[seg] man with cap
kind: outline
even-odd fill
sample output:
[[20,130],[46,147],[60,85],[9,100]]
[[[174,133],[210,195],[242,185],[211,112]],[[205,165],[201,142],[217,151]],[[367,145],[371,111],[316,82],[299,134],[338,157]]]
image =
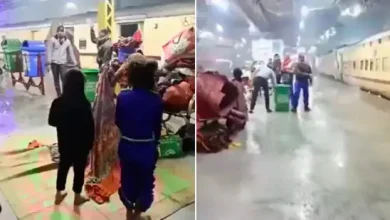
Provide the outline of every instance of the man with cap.
[[57,27],[56,33],[49,41],[47,47],[47,65],[50,65],[54,80],[55,89],[56,89],[57,96],[60,96],[62,92],[60,81],[61,79],[61,83],[64,84],[65,75],[69,67],[69,66],[76,67],[78,64],[74,53],[72,44],[65,34],[65,27],[61,25]]

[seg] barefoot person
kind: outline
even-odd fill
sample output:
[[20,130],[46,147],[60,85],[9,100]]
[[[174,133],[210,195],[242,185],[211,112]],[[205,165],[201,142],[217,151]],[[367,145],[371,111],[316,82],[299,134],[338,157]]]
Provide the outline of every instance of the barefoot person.
[[55,198],[55,204],[59,205],[67,195],[65,191],[66,182],[68,171],[72,165],[74,172],[73,189],[75,194],[74,205],[80,205],[88,201],[89,199],[81,195],[82,190],[84,183],[85,170],[87,163],[89,153],[92,148],[94,140],[94,122],[90,104],[84,93],[85,80],[83,75],[79,70],[71,69],[66,75],[63,94],[52,102],[48,121],[51,126],[56,127],[57,131],[58,144],[60,156],[56,187],[57,191]]
[[120,130],[121,136],[118,152],[121,166],[121,187],[119,191],[120,198],[127,210],[127,220],[137,220],[150,219],[150,217],[140,215],[145,212],[151,207],[154,197],[153,193],[155,180],[154,173],[156,166],[157,158],[156,151],[160,138],[162,122],[163,108],[162,98],[157,93],[153,92],[155,85],[154,77],[155,67],[155,63],[140,60],[140,61],[130,63],[128,80],[133,90],[126,90],[121,92],[117,98],[116,117],[116,124]]

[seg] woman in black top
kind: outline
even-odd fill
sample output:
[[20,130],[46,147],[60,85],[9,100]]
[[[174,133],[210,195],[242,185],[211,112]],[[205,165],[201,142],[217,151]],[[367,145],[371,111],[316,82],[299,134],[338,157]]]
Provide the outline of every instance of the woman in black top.
[[84,93],[85,79],[82,73],[76,69],[72,69],[67,72],[64,85],[63,94],[53,101],[51,107],[48,121],[51,126],[56,127],[60,158],[59,166],[57,176],[55,204],[60,204],[66,196],[65,188],[67,175],[71,166],[73,166],[74,172],[73,190],[75,194],[74,205],[80,205],[88,201],[88,198],[81,195],[81,193],[84,183],[85,169],[87,164],[89,152],[92,148],[94,140],[94,122],[90,104]]

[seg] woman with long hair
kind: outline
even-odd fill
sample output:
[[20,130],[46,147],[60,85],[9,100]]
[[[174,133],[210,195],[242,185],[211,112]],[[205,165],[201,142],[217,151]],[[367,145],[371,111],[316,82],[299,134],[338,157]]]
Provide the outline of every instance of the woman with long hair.
[[55,198],[55,204],[59,205],[67,195],[65,191],[66,181],[68,172],[71,166],[73,166],[74,174],[73,190],[75,194],[74,204],[79,206],[90,199],[81,195],[82,190],[84,183],[85,170],[87,165],[88,157],[89,153],[92,148],[94,140],[94,122],[91,109],[91,106],[84,93],[85,81],[83,74],[78,69],[72,69],[67,72],[64,85],[63,92],[58,98],[54,100],[50,109],[49,120],[49,125],[56,127],[57,131],[58,144],[60,156],[56,187],[57,191]]

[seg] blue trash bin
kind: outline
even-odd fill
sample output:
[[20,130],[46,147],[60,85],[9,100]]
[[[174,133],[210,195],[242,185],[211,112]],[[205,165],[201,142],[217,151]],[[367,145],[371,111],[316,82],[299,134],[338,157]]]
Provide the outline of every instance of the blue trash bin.
[[123,63],[129,56],[130,55],[134,53],[135,53],[135,49],[133,48],[125,47],[121,47],[120,49],[119,47],[118,54],[118,58],[119,62]]
[[22,52],[24,56],[25,62],[25,76],[30,77],[38,77],[38,55],[42,56],[41,57],[42,73],[44,77],[45,71],[45,57],[46,47],[43,41],[23,41],[22,46]]

